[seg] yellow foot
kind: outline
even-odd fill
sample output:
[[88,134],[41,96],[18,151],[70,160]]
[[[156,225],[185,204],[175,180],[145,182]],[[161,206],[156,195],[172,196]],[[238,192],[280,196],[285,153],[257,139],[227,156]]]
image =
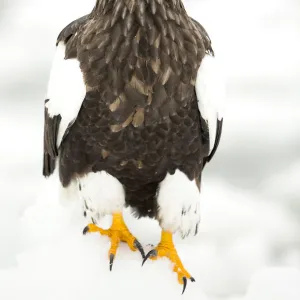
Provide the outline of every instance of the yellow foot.
[[187,279],[191,280],[193,282],[196,280],[187,272],[182,263],[178,255],[172,240],[172,235],[171,233],[162,231],[162,234],[161,241],[157,247],[149,252],[144,259],[143,264],[145,263],[148,258],[155,260],[160,257],[167,257],[174,265],[173,271],[177,273],[178,277],[179,284],[183,284],[183,289],[182,294],[183,294],[186,288],[187,283]]
[[137,239],[131,234],[126,225],[124,221],[121,213],[113,214],[113,221],[110,229],[106,230],[100,228],[94,224],[90,224],[84,228],[83,233],[84,235],[88,233],[94,232],[98,232],[102,235],[106,235],[110,238],[111,242],[111,246],[109,251],[110,269],[112,271],[113,262],[120,242],[124,242],[128,244],[129,248],[133,251],[139,250],[143,258],[145,258],[145,254],[143,249],[141,245]]

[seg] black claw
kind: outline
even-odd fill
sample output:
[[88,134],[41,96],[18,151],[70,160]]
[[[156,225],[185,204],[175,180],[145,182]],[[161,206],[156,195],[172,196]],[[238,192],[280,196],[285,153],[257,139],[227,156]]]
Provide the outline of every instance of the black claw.
[[83,235],[86,235],[88,233],[89,229],[89,228],[87,225],[83,230]]
[[143,259],[145,259],[145,254],[144,250],[142,246],[138,240],[135,240],[134,245],[139,251],[141,254]]
[[195,282],[195,279],[192,277],[189,279],[193,282]]
[[152,257],[157,256],[157,251],[154,249],[150,251],[145,257],[143,261],[142,266],[143,266],[146,261],[147,261],[149,257]]
[[112,271],[113,263],[115,256],[114,254],[110,254],[110,260],[109,265],[110,271]]
[[185,277],[183,277],[183,288],[182,295],[184,293],[187,285],[187,278]]

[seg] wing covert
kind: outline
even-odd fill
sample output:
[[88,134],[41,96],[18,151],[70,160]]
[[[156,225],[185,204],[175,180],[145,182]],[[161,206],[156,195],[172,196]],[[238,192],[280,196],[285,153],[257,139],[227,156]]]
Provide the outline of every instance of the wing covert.
[[62,30],[57,38],[57,46],[59,42],[63,41],[66,43],[71,37],[71,36],[75,34],[81,26],[85,24],[88,19],[89,15],[85,15],[85,16],[75,20],[69,24]]
[[206,54],[202,61],[199,69],[197,75],[195,87],[198,101],[198,105],[201,116],[206,122],[208,126],[209,136],[209,153],[204,161],[204,165],[212,159],[218,148],[222,134],[223,120],[223,116],[225,108],[225,82],[222,73],[212,52]]

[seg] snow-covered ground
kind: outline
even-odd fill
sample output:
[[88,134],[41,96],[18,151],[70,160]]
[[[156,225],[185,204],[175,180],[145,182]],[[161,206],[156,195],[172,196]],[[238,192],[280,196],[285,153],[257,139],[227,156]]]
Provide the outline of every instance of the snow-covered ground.
[[[228,103],[223,140],[217,156],[205,172],[201,198],[202,222],[199,235],[185,240],[176,237],[177,249],[187,268],[198,281],[189,285],[183,298],[209,300],[300,300],[300,181],[300,106],[299,102],[300,52],[300,5],[298,0],[185,0],[188,11],[206,27],[212,38],[216,52],[225,69],[228,80]],[[109,246],[108,239],[94,234],[82,237],[82,229],[86,224],[77,201],[62,207],[58,200],[55,178],[47,182],[41,176],[41,162],[43,119],[43,102],[56,36],[63,25],[89,11],[95,1],[63,0],[11,0],[0,7],[1,64],[0,73],[0,191],[0,300],[39,299],[72,300],[129,297],[133,299],[166,299],[181,299],[181,289],[167,261],[149,262],[142,268],[139,254],[130,252],[125,244],[120,248],[112,272],[108,271],[107,251]],[[126,220],[131,230],[147,249],[158,242],[160,232],[157,224],[149,219],[134,220],[126,210]]]

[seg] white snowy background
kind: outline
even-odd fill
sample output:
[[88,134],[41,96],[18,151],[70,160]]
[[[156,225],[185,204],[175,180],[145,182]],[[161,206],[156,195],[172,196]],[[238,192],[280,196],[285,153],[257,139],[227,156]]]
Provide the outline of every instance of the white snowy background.
[[[45,181],[41,176],[43,120],[43,104],[57,33],[69,22],[91,10],[95,0],[0,0],[0,239],[0,299],[67,300],[128,298],[133,299],[182,299],[221,300],[300,300],[300,115],[300,2],[296,0],[185,0],[187,10],[204,25],[212,38],[215,51],[226,72],[228,102],[222,142],[217,155],[205,172],[201,198],[202,222],[199,235],[185,240],[176,237],[177,249],[186,267],[196,279],[196,283],[189,283],[184,297],[167,260],[149,262],[142,268],[140,254],[130,252],[125,244],[119,249],[112,273],[108,271],[107,253],[109,246],[108,239],[97,235],[81,236],[82,229],[85,225],[78,201],[62,207],[58,200],[56,180]],[[146,219],[137,221],[127,214],[126,219],[130,228],[147,249],[158,242],[160,233],[158,225]]]

